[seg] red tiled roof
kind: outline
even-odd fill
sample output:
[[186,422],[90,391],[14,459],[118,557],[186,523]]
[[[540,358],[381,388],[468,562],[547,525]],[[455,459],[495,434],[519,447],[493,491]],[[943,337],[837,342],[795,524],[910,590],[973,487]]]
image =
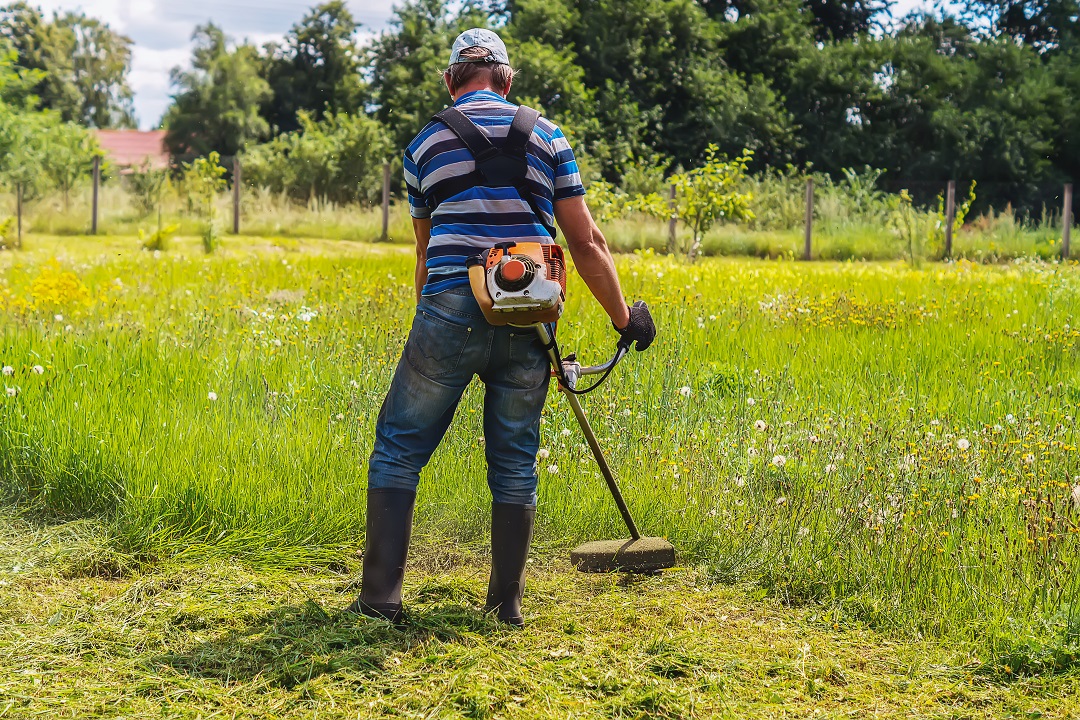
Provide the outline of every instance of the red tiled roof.
[[149,159],[152,168],[157,169],[168,167],[169,162],[169,154],[164,145],[165,130],[148,131],[128,130],[95,130],[99,144],[111,162],[122,167],[141,166]]

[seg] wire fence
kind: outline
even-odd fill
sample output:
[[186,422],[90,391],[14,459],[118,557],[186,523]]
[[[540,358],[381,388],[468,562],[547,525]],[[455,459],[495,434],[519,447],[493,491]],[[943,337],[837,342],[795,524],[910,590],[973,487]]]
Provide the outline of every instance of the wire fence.
[[[195,207],[179,180],[182,168],[196,157],[173,157],[170,164],[173,183],[156,197],[148,197],[138,168],[112,168],[95,158],[89,181],[64,194],[27,195],[22,187],[14,187],[1,202],[11,208],[15,227],[4,233],[7,246],[20,246],[25,230],[57,235],[134,234],[145,228],[160,230],[167,223],[183,231],[201,223],[214,222],[235,234],[264,234],[370,240],[409,239],[407,216],[392,196],[393,176],[390,163],[383,166],[381,202],[372,207],[330,202],[314,195],[305,203],[246,183],[239,155],[220,158],[228,191],[217,195],[209,209]],[[1073,184],[1027,185],[976,182],[966,179],[937,181],[876,178],[871,190],[811,178],[782,186],[779,192],[763,199],[762,218],[751,229],[801,234],[801,248],[791,254],[806,259],[844,257],[826,243],[857,225],[868,231],[889,232],[887,219],[869,207],[905,193],[915,207],[940,210],[944,246],[935,251],[941,258],[953,258],[955,235],[960,224],[968,231],[983,231],[986,236],[1032,234],[1031,243],[1044,245],[1034,255],[1072,258]],[[643,232],[639,245],[657,244],[670,250],[680,229],[675,217]],[[720,253],[773,255],[775,251],[719,247]],[[1015,196],[1039,202],[1016,210],[1009,199]],[[667,243],[654,239],[666,229]],[[1025,253],[1017,248],[1004,256]],[[627,243],[615,241],[615,246],[626,248]],[[959,207],[962,223],[957,223]]]

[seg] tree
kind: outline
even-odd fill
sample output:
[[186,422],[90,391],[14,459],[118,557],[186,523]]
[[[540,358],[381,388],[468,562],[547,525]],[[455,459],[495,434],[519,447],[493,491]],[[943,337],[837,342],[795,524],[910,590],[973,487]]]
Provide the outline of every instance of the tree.
[[18,54],[18,64],[25,68],[40,70],[43,74],[34,89],[41,108],[56,110],[63,120],[95,127],[134,127],[133,92],[128,83],[132,58],[130,39],[114,31],[105,23],[77,12],[54,15],[51,21],[46,20],[39,10],[22,1],[0,8],[0,35],[10,41]]
[[210,254],[217,248],[219,235],[217,224],[217,209],[215,203],[217,197],[228,185],[223,177],[227,170],[220,165],[220,155],[215,151],[211,151],[207,156],[197,158],[191,163],[184,163],[183,185],[188,195],[189,201],[203,220],[204,226],[202,237],[204,252]]
[[270,97],[270,86],[259,75],[260,65],[256,48],[246,43],[230,49],[230,41],[219,26],[210,23],[197,27],[193,35],[194,47],[191,69],[174,68],[170,76],[176,89],[172,104],[167,111],[163,123],[167,130],[166,144],[174,155],[204,155],[214,150],[227,156],[236,154],[248,143],[265,137],[269,131],[268,123],[259,113],[259,105]]
[[42,155],[41,170],[52,186],[63,193],[65,213],[69,208],[71,191],[80,180],[89,176],[94,156],[100,154],[95,139],[83,128],[73,123],[58,123],[49,127],[42,135]]
[[[749,206],[751,196],[738,190],[753,153],[746,151],[736,159],[728,161],[721,157],[715,144],[710,144],[705,151],[705,160],[703,164],[689,171],[675,175],[670,179],[676,188],[676,216],[691,229],[691,241],[685,252],[692,263],[700,251],[703,235],[718,221],[742,222],[751,220],[754,216]],[[668,253],[673,253],[678,249],[669,244]]]
[[294,25],[281,45],[271,44],[266,47],[265,74],[273,94],[263,105],[262,114],[276,132],[290,132],[300,127],[298,113],[302,111],[318,120],[326,113],[353,113],[360,109],[364,87],[361,81],[360,52],[356,42],[356,34],[359,26],[342,0],[334,0],[317,5],[298,23]]
[[1029,46],[1041,52],[1054,49],[1064,40],[1069,38],[1076,39],[1080,22],[1080,2],[1076,0],[966,0],[963,5],[965,20],[971,23],[980,23],[990,20],[994,35],[1002,35]]

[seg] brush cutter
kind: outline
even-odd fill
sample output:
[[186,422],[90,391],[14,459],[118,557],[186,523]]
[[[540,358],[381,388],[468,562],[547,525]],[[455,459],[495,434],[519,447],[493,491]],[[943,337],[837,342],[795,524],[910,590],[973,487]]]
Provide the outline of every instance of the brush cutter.
[[[565,296],[565,265],[561,248],[554,244],[524,243],[504,243],[468,261],[470,282],[474,294],[487,320],[494,325],[533,326],[546,350],[559,386],[571,407],[629,532],[630,539],[585,542],[571,552],[571,562],[582,572],[612,572],[653,573],[675,565],[675,548],[663,538],[642,537],[621,493],[578,398],[600,386],[630,349],[630,342],[619,341],[614,357],[602,365],[582,367],[573,354],[562,358],[551,325],[560,317]],[[580,389],[576,385],[582,376],[600,374],[601,378],[588,388]]]

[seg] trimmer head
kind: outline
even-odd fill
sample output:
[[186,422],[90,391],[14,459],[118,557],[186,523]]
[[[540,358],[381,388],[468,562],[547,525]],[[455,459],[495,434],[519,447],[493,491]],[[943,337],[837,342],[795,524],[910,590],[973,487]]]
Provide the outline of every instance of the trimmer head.
[[580,572],[625,572],[646,574],[673,567],[676,561],[674,548],[666,539],[655,537],[643,537],[637,540],[625,539],[587,542],[574,549],[571,553],[571,562]]

